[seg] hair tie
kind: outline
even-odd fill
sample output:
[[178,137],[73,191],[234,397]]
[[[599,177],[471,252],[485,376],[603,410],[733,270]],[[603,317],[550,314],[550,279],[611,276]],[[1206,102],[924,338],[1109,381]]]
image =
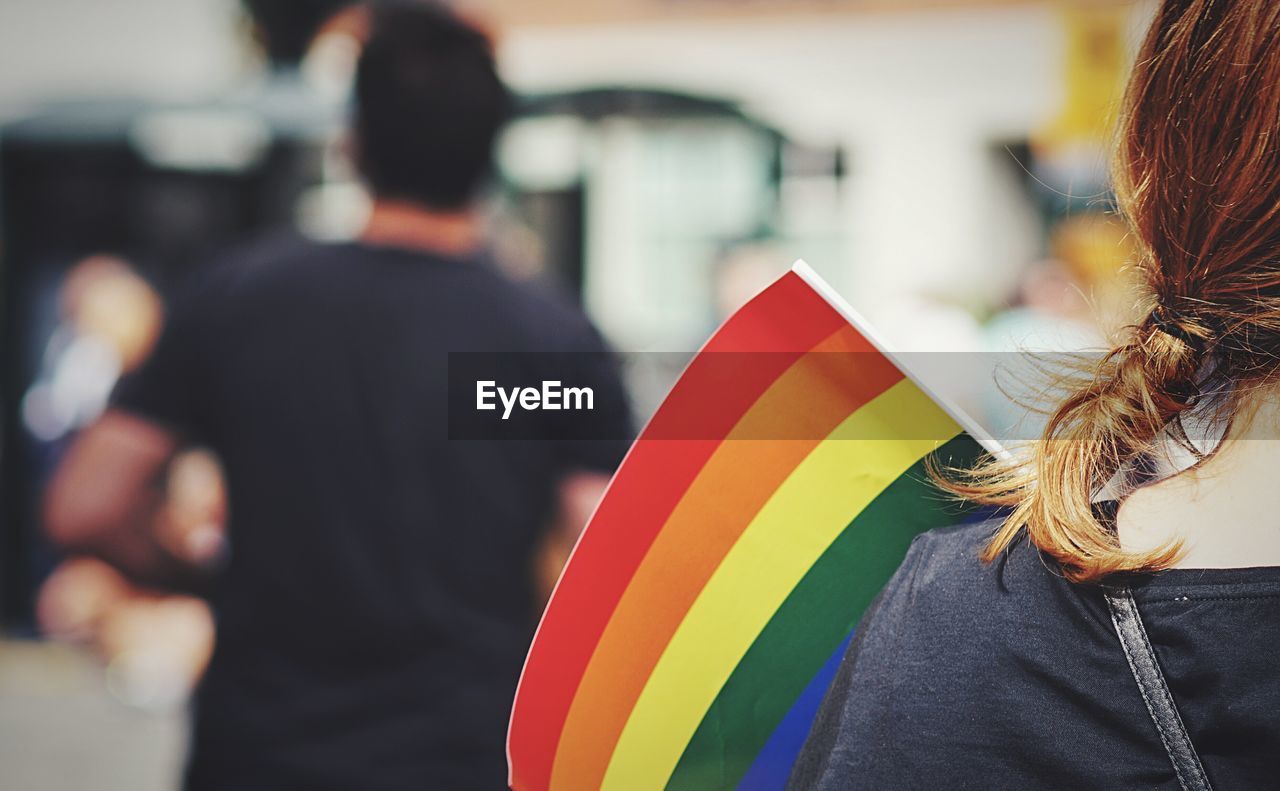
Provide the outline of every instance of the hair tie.
[[1150,320],[1152,326],[1160,332],[1181,341],[1196,352],[1203,352],[1207,345],[1207,340],[1188,331],[1183,325],[1185,317],[1181,314],[1164,306],[1159,306],[1151,313]]

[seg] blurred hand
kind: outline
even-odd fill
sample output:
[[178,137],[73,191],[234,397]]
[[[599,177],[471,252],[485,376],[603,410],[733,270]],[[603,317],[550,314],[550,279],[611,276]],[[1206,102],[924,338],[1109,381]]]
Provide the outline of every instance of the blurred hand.
[[548,601],[578,539],[604,494],[611,476],[594,472],[579,472],[566,477],[560,485],[558,514],[551,530],[536,552],[534,560],[534,577],[537,599],[543,606]]
[[227,510],[226,494],[221,467],[213,454],[203,449],[192,449],[178,454],[170,464],[165,501],[158,519],[157,532],[160,540],[175,556],[201,567],[215,566],[224,553]]

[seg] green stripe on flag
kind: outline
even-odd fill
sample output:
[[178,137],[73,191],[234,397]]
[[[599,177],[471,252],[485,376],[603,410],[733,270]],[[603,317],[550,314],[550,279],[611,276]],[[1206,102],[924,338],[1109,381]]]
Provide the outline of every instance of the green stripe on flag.
[[[922,531],[962,522],[967,510],[931,484],[922,459],[894,482],[857,515],[796,586],[753,643],[708,710],[665,787],[670,791],[700,791],[735,788],[797,697],[843,639],[853,630],[867,607],[900,564],[912,539]],[[933,454],[943,465],[970,467],[984,451],[967,434],[953,439]]]

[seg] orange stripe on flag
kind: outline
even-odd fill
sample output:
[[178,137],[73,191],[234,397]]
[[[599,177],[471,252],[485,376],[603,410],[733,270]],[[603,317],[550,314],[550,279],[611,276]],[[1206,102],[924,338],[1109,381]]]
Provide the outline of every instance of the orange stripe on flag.
[[[705,584],[739,536],[778,487],[827,435],[852,413],[902,379],[902,374],[850,326],[834,333],[791,366],[755,403],[716,451],[667,520],[605,628],[571,706],[553,766],[551,788],[571,791],[598,787],[633,706],[669,641]],[[853,362],[847,353],[859,353]]]
[[615,747],[602,784],[588,786],[608,791],[663,788],[709,707],[757,637],[801,579],[858,514],[917,461],[960,432],[959,426],[911,381],[902,380],[854,412],[796,468],[745,529],[689,607],[637,698]]
[[742,416],[794,361],[848,322],[794,272],[789,272],[750,302],[719,330],[690,365],[628,455],[577,547],[541,622],[522,675],[513,708],[508,738],[509,782],[521,791],[545,791],[550,782],[552,763],[571,702],[600,635],[658,531],[698,473]]

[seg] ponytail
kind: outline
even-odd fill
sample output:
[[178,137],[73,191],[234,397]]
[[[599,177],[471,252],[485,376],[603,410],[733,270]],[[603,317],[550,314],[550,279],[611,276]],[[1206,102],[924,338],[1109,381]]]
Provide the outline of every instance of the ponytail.
[[990,562],[1024,531],[1032,544],[1058,560],[1066,577],[1076,581],[1095,581],[1114,573],[1158,570],[1174,564],[1182,552],[1177,542],[1146,553],[1126,552],[1092,506],[1096,495],[1134,462],[1154,450],[1156,442],[1211,390],[1221,393],[1219,415],[1229,423],[1239,413],[1241,386],[1274,381],[1280,365],[1280,4],[1269,0],[1165,0],[1143,44],[1128,88],[1113,177],[1118,199],[1138,246],[1147,313],[1105,357],[1060,376],[1059,386],[1068,395],[1051,415],[1043,436],[1025,459],[994,460],[945,484],[955,492],[978,503],[1009,508],[1009,515],[983,553]]

